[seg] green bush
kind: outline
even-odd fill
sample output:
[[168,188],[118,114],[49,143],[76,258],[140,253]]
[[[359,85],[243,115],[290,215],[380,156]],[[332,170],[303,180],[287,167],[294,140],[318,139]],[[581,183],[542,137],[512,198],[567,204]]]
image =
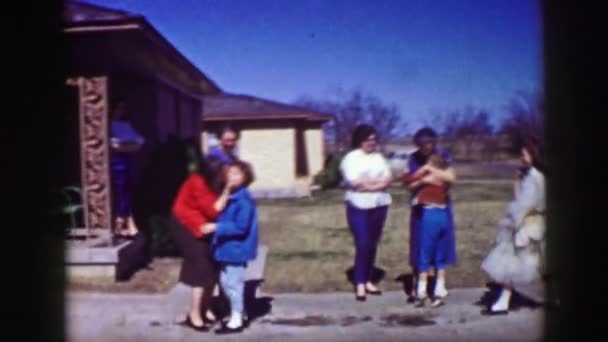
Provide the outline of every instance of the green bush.
[[194,146],[190,144],[186,144],[185,148],[186,152],[187,164],[187,169],[189,173],[192,173],[198,171],[199,165],[200,155],[195,146]]
[[72,228],[80,228],[84,226],[82,215],[83,206],[82,203],[82,190],[76,186],[65,186],[59,189],[52,190],[52,209],[46,211],[46,214],[51,221],[57,222],[57,227],[61,227],[61,231],[54,232],[63,236],[67,236]]
[[340,185],[342,179],[340,171],[340,165],[342,158],[342,156],[338,154],[329,154],[325,161],[324,169],[314,176],[314,183],[318,185],[323,189],[328,189],[335,188]]

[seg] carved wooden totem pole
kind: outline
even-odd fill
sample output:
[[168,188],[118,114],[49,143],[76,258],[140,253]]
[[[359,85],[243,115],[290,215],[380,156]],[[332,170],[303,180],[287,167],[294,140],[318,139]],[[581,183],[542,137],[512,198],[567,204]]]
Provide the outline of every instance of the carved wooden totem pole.
[[110,168],[109,131],[107,84],[107,77],[78,77],[68,79],[66,84],[78,87],[79,95],[79,123],[82,197],[84,223],[87,230],[87,235],[91,236],[91,229],[105,228],[111,231],[112,214],[111,197]]

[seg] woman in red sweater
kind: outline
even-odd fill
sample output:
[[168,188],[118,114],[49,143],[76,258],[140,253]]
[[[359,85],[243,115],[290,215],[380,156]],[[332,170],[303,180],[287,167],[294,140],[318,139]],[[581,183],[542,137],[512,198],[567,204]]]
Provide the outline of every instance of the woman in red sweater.
[[[185,319],[182,323],[199,331],[208,331],[206,322],[213,319],[206,315],[214,286],[217,282],[219,269],[212,257],[210,250],[211,232],[204,229],[206,223],[215,221],[225,206],[230,194],[230,184],[221,185],[218,180],[223,166],[219,159],[210,158],[200,164],[199,171],[190,175],[182,184],[172,207],[171,229],[176,245],[183,257],[179,278],[180,282],[192,287],[192,297],[190,309]],[[203,319],[202,312],[206,313]]]

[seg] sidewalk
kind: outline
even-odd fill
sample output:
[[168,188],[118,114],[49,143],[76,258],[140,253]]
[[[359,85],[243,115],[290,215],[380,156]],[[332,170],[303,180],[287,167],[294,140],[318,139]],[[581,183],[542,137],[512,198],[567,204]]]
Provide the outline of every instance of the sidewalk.
[[475,304],[485,293],[485,288],[461,289],[452,289],[444,307],[436,308],[416,308],[407,302],[405,294],[399,291],[385,293],[381,296],[369,296],[366,302],[356,302],[352,293],[298,294],[278,294],[258,293],[253,314],[255,319],[250,328],[241,334],[226,336],[217,336],[212,333],[201,333],[173,324],[186,313],[190,293],[187,287],[178,285],[167,294],[157,295],[80,293],[68,293],[66,307],[68,324],[67,333],[70,341],[198,341],[202,340],[217,341],[420,341],[537,341],[542,337],[543,309],[524,307],[505,316],[484,316],[480,314],[481,307]]

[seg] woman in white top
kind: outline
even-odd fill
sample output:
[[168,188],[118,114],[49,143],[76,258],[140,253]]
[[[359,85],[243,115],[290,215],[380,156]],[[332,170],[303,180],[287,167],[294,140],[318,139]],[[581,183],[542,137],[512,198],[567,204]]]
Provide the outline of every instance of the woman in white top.
[[375,261],[377,249],[389,206],[391,202],[391,195],[386,191],[392,180],[392,175],[388,164],[383,155],[376,151],[377,141],[377,134],[375,129],[368,125],[360,125],[355,128],[352,137],[352,149],[342,160],[340,167],[346,188],[345,199],[348,223],[353,234],[356,248],[354,266],[354,281],[356,289],[356,299],[363,302],[366,298],[366,293],[380,295],[381,291],[372,282],[370,277]]
[[521,150],[521,159],[523,166],[521,173],[521,182],[516,183],[515,197],[509,205],[506,213],[499,223],[499,230],[495,246],[482,263],[481,268],[496,282],[502,286],[501,294],[494,304],[484,314],[506,314],[508,310],[512,287],[518,284],[525,284],[533,282],[541,273],[544,261],[545,239],[545,222],[544,218],[545,206],[545,184],[544,169],[539,160],[539,144],[531,139],[524,144]]

